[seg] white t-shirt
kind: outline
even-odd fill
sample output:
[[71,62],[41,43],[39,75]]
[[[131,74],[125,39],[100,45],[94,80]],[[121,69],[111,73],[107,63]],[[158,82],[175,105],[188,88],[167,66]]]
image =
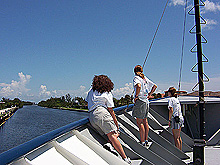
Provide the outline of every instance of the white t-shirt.
[[86,100],[88,103],[89,112],[100,106],[107,108],[110,107],[108,108],[114,107],[113,96],[111,92],[108,92],[100,93],[97,91],[96,90],[94,91],[91,89],[88,94],[86,98]]
[[179,116],[180,117],[184,117],[182,115],[180,102],[179,101],[177,98],[173,97],[171,97],[168,101],[168,110],[171,106],[173,109],[173,113],[172,117]]
[[143,79],[139,76],[136,75],[133,80],[133,84],[135,91],[134,96],[136,93],[136,87],[135,87],[138,83],[142,85],[141,86],[140,92],[138,96],[140,100],[148,103],[148,98],[147,100],[148,94],[148,92],[149,94],[151,90],[153,86],[153,85],[157,85],[154,83],[145,76],[145,79]]

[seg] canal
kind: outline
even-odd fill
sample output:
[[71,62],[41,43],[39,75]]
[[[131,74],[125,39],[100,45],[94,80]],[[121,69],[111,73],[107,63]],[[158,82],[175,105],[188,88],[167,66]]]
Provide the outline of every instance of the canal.
[[0,128],[0,153],[1,153],[21,144],[26,142],[36,137],[46,133],[63,126],[68,124],[86,117],[88,117],[88,113],[86,112],[82,112],[63,110],[47,108],[45,108],[37,106],[25,106],[22,108],[17,110],[15,114],[1,127]]

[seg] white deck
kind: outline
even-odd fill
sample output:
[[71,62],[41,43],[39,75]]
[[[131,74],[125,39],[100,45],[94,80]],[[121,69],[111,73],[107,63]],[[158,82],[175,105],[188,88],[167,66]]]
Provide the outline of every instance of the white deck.
[[[120,164],[128,164],[122,160],[120,156],[116,156],[112,153],[103,148],[103,144],[107,142],[107,139],[101,136],[88,125],[85,125],[69,132],[41,146],[34,151],[28,153],[18,160],[13,162],[12,164],[33,164],[37,165],[48,164],[92,164],[96,165],[103,164],[113,164],[111,165]],[[119,124],[122,130],[119,140],[131,159],[133,165],[146,164],[179,164],[177,165],[192,163],[193,159],[192,149],[190,142],[187,146],[187,138],[190,139],[187,135],[183,135],[186,137],[183,148],[184,152],[182,152],[175,147],[173,143],[168,140],[172,138],[172,134],[166,126],[161,125],[157,119],[159,117],[154,114],[149,114],[149,119],[150,129],[149,136],[150,142],[150,146],[146,148],[139,144],[139,139],[137,136],[139,134],[135,119],[131,117],[131,112],[118,115]],[[212,155],[214,150],[215,151],[214,155],[219,154],[220,148],[206,148],[206,159],[207,164],[216,157]],[[218,159],[213,163],[219,162]],[[162,131],[166,134],[161,134]]]

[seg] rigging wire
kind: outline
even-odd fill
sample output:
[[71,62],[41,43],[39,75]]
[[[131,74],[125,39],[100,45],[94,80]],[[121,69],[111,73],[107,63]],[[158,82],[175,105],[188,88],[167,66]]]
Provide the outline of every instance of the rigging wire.
[[168,4],[169,0],[167,0],[167,1],[162,14],[160,19],[156,30],[152,40],[151,44],[149,48],[146,56],[142,67],[144,68],[146,62],[148,57],[153,44],[157,33],[160,25],[165,12],[166,8]]
[[183,59],[184,53],[185,39],[186,24],[186,19],[187,11],[186,13],[187,7],[187,0],[186,1],[185,6],[184,11],[185,9],[184,23],[183,34],[182,47],[181,58],[180,67],[179,82],[178,87],[178,91],[180,91],[181,87],[182,72]]

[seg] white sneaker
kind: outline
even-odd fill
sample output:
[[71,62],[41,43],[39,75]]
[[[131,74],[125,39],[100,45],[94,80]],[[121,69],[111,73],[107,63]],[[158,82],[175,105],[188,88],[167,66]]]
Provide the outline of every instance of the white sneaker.
[[129,157],[127,157],[123,160],[127,163],[130,164],[132,164],[132,163]]

